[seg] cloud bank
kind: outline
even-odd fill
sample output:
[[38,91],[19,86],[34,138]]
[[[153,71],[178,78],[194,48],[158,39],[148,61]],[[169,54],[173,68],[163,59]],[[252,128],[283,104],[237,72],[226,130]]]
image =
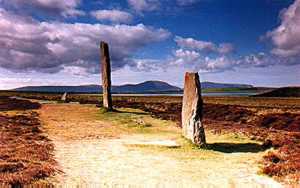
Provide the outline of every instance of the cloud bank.
[[273,54],[279,57],[288,58],[289,60],[290,61],[286,61],[293,64],[296,63],[300,63],[300,0],[295,0],[295,1],[291,6],[286,9],[282,10],[281,14],[280,15],[281,23],[278,27],[271,31],[267,33],[267,37],[270,38],[274,46],[274,47],[271,52]]
[[35,12],[44,13],[51,15],[57,16],[58,15],[65,17],[71,17],[83,15],[86,14],[82,11],[77,9],[81,2],[81,0],[30,0],[2,0],[1,2],[0,0],[0,5],[2,4],[3,6],[11,8],[18,11],[18,12],[22,12],[35,13]]
[[143,67],[139,71],[146,70],[157,70],[161,69],[165,70],[169,67],[180,67],[186,71],[201,72],[222,72],[239,68],[262,67],[266,67],[276,65],[287,65],[287,60],[272,54],[260,52],[261,53],[252,54],[241,56],[234,55],[231,53],[235,51],[233,44],[227,43],[222,43],[218,45],[212,42],[208,41],[197,40],[192,38],[184,38],[179,36],[175,36],[174,40],[177,45],[177,49],[173,50],[172,54],[166,59],[160,60],[149,59],[145,60],[135,60],[139,63],[139,67]]
[[179,36],[176,36],[174,40],[180,48],[182,48],[200,51],[205,52],[213,52],[222,54],[226,54],[230,53],[234,51],[234,48],[232,44],[228,43],[222,43],[218,45],[215,44],[211,42],[198,40],[191,38],[183,38]]
[[0,9],[0,66],[13,71],[34,71],[54,73],[60,71],[65,67],[72,66],[85,68],[88,72],[93,73],[97,72],[99,68],[99,42],[102,40],[107,41],[110,45],[113,64],[113,69],[117,69],[131,63],[130,58],[137,50],[149,44],[165,40],[170,36],[169,32],[163,29],[155,29],[141,24],[133,26],[125,25],[113,25],[74,23],[75,24],[56,22],[40,22],[29,17],[25,17],[14,14],[3,9]]

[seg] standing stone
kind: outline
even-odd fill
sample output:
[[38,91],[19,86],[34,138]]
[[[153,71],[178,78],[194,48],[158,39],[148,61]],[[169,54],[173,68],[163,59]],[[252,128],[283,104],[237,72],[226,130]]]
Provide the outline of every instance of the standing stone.
[[111,87],[111,71],[110,62],[109,49],[108,44],[102,41],[100,44],[101,55],[102,69],[102,79],[103,97],[103,107],[107,109],[107,110],[111,110],[113,109],[112,106]]
[[202,118],[203,100],[202,102],[201,91],[201,86],[198,73],[188,73],[188,71],[185,75],[184,91],[182,111],[182,126],[183,136],[190,140],[195,144],[199,146],[205,146],[206,142],[204,128],[201,122]]
[[67,92],[66,92],[62,95],[61,100],[61,101],[66,102],[67,100]]

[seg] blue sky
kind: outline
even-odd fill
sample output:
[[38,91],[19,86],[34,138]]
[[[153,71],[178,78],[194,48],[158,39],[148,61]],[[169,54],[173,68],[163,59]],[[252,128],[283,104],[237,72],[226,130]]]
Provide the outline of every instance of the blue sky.
[[150,80],[162,80],[178,86],[183,86],[183,76],[185,71],[199,71],[201,81],[208,81],[252,84],[258,86],[279,86],[300,85],[299,77],[300,73],[300,0],[127,0],[71,0],[67,1],[53,0],[0,0],[0,77],[0,89],[7,89],[29,85],[72,85],[95,84],[100,83],[99,51],[98,47],[101,40],[107,41],[110,45],[113,73],[113,84],[135,83]]

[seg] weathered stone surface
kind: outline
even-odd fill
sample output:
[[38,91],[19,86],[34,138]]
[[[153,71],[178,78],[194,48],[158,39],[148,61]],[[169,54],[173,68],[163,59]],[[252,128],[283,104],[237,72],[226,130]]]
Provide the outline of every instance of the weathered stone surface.
[[111,71],[110,62],[109,49],[108,44],[102,41],[100,44],[101,57],[102,67],[102,78],[103,96],[103,107],[109,109],[107,110],[111,110],[113,109],[112,106],[111,87]]
[[194,143],[200,146],[204,146],[206,143],[204,128],[201,122],[202,118],[203,100],[202,102],[201,91],[201,86],[198,73],[186,73],[185,75],[184,94],[183,98],[182,115],[182,126],[183,136],[190,140]]

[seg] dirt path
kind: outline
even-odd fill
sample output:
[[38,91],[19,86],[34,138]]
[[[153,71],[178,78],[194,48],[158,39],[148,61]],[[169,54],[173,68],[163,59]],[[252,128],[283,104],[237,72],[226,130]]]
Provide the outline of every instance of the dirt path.
[[[282,187],[277,182],[265,176],[261,176],[257,175],[258,168],[258,160],[260,160],[263,152],[241,152],[227,153],[209,150],[202,150],[194,149],[183,141],[178,135],[180,131],[173,127],[160,127],[168,122],[153,119],[146,114],[116,113],[105,116],[99,114],[99,109],[91,105],[65,104],[45,104],[39,112],[44,125],[45,130],[53,141],[55,145],[55,156],[61,166],[64,173],[57,176],[53,182],[58,185],[78,186],[83,187],[97,187],[101,186],[114,187],[144,186],[151,187],[200,187],[201,185],[207,187]],[[132,122],[145,122],[142,124],[149,125],[144,121],[151,122],[151,126],[144,126],[142,129],[138,128],[128,128],[133,125]],[[208,140],[228,141],[227,137],[221,138],[208,134]],[[232,142],[240,143],[245,143],[242,139],[230,138]],[[175,147],[174,142],[179,143],[180,147]],[[166,146],[152,146],[157,144]],[[131,118],[130,121],[123,118]],[[128,127],[123,127],[123,123]]]

